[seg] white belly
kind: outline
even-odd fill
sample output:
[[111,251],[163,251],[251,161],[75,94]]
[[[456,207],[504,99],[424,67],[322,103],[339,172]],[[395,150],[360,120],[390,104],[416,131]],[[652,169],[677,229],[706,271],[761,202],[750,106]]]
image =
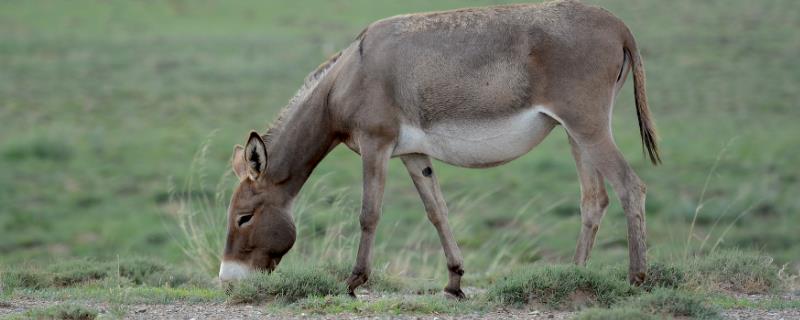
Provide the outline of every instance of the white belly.
[[401,126],[400,136],[393,155],[398,156],[405,154],[419,153],[428,155],[449,164],[466,167],[485,167],[498,165],[512,160],[526,153],[541,142],[557,123],[538,108],[533,108],[509,117],[489,120],[455,120],[436,124],[424,130],[416,126],[406,125]]

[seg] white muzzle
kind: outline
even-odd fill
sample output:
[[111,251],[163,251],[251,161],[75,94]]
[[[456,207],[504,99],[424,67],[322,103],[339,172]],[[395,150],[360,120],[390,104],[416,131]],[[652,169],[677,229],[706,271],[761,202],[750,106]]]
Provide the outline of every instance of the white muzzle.
[[221,282],[227,282],[241,279],[248,275],[252,271],[250,267],[246,265],[239,262],[233,261],[222,261],[220,268],[219,274],[219,278]]

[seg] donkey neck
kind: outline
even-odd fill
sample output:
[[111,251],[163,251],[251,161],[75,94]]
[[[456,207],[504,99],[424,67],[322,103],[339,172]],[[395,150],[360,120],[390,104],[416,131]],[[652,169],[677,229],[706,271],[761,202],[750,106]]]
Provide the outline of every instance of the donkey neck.
[[330,85],[321,85],[313,90],[302,101],[292,101],[282,115],[282,119],[268,131],[267,146],[267,174],[274,183],[282,186],[289,196],[293,198],[297,194],[312,172],[319,163],[336,144],[336,140],[327,116],[327,98]]

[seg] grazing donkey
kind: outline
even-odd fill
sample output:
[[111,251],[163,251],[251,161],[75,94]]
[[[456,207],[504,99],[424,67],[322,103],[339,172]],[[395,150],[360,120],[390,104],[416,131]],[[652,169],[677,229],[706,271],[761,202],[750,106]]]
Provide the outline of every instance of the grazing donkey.
[[219,276],[222,282],[239,278],[254,270],[273,270],[295,241],[295,229],[291,215],[291,204],[317,164],[340,142],[361,155],[363,170],[363,196],[360,217],[361,235],[355,266],[347,282],[350,294],[368,279],[376,228],[380,215],[389,158],[400,157],[418,190],[428,216],[438,233],[446,258],[450,279],[444,291],[457,297],[465,297],[459,284],[464,273],[462,256],[448,223],[446,205],[431,164],[431,157],[456,166],[479,168],[496,166],[520,157],[542,141],[557,124],[566,127],[581,185],[581,229],[574,261],[583,266],[589,256],[600,221],[609,203],[603,180],[608,180],[620,198],[627,219],[630,262],[629,280],[636,284],[643,282],[646,272],[645,219],[645,187],[614,143],[610,126],[612,107],[629,71],[633,71],[635,101],[642,142],[654,165],[660,162],[654,125],[647,107],[644,68],[632,34],[623,22],[603,9],[571,1],[558,1],[535,5],[512,5],[397,16],[372,23],[345,49],[315,70],[264,136],[252,131],[244,147],[235,146],[232,166],[240,181],[229,204],[227,237]]

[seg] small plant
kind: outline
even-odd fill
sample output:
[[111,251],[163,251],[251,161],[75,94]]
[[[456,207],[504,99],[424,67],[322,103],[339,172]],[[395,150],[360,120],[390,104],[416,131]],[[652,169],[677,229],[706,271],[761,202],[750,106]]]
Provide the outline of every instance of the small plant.
[[276,300],[286,302],[293,302],[306,297],[335,295],[345,292],[344,283],[336,279],[328,273],[315,268],[306,268],[284,269],[270,273],[257,273],[237,282],[232,284],[229,290],[229,301],[233,303],[257,303],[265,301]]
[[527,303],[541,303],[555,308],[576,307],[587,305],[595,305],[608,306],[635,293],[635,289],[625,282],[614,277],[581,267],[562,265],[555,266],[540,266],[513,273],[491,286],[488,291],[489,297],[501,303],[515,305],[521,305]]

